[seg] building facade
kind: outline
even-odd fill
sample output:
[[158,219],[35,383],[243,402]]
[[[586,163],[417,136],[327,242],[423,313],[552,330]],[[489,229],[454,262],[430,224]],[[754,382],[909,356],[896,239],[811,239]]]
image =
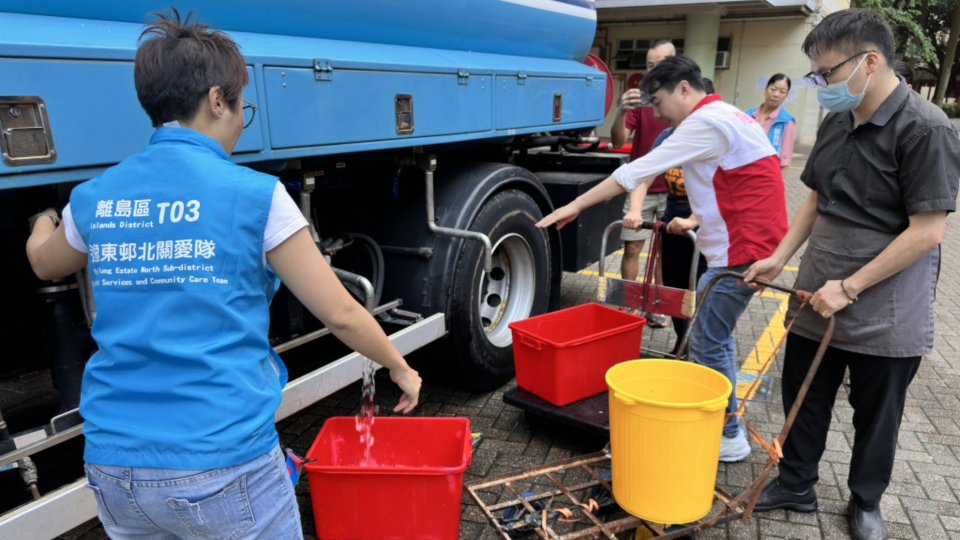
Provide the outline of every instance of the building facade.
[[[800,49],[804,38],[821,19],[833,11],[849,7],[849,0],[743,0],[721,1],[682,0],[595,0],[599,21],[593,52],[607,63],[613,73],[614,93],[617,98],[632,85],[636,85],[646,72],[645,57],[650,44],[661,39],[671,39],[680,53],[692,58],[701,66],[704,76],[712,79],[718,92],[726,101],[744,110],[761,104],[767,80],[775,73],[784,73],[791,78],[792,88],[784,107],[797,119],[796,141],[798,145],[812,145],[822,113],[814,90],[801,80],[810,69],[809,61]],[[616,114],[616,108],[612,106],[599,135],[608,136]]]

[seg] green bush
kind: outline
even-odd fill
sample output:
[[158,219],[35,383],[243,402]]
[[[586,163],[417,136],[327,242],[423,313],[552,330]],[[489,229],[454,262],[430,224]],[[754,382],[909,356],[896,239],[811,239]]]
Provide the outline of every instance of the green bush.
[[943,111],[951,118],[960,118],[960,102],[955,101],[950,103],[944,103],[942,106]]

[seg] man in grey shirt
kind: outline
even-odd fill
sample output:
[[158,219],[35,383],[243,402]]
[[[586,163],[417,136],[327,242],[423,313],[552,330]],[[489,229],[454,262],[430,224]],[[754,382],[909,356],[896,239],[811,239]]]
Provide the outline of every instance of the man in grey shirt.
[[[796,288],[815,292],[810,308],[801,311],[787,341],[783,372],[783,407],[790,411],[831,315],[835,315],[837,330],[784,446],[779,477],[765,486],[757,501],[756,511],[780,508],[811,512],[818,507],[813,487],[818,479],[818,463],[824,450],[837,390],[849,367],[855,436],[849,473],[851,537],[855,539],[887,539],[878,503],[890,481],[907,389],[923,356],[933,350],[933,306],[939,269],[940,242],[947,214],[955,210],[960,174],[960,139],[944,113],[908,88],[893,72],[894,44],[892,33],[877,13],[867,10],[846,10],[831,14],[815,27],[802,46],[813,68],[807,79],[817,85],[819,102],[832,113],[824,119],[801,179],[813,190],[798,210],[783,241],[770,258],[756,262],[746,273],[746,279],[773,280],[804,241],[810,240],[800,264]],[[793,301],[788,318],[798,312],[798,303]]]

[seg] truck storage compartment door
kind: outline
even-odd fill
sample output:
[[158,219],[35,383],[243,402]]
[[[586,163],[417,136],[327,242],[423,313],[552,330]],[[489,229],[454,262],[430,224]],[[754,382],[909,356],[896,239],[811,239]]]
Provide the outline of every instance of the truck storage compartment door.
[[596,78],[568,78],[529,76],[524,73],[509,76],[497,75],[496,80],[496,129],[502,130],[596,121],[602,124],[605,99],[605,81],[602,74],[598,72]]
[[150,124],[137,99],[133,81],[133,64],[124,62],[90,62],[65,60],[11,59],[0,59],[0,96],[36,96],[44,101],[49,121],[48,129],[57,153],[55,163],[20,166],[0,163],[0,174],[21,170],[35,170],[91,166],[117,162],[141,149],[149,139],[151,132]]
[[323,64],[323,70],[270,67],[264,69],[271,144],[273,148],[289,148],[492,131],[492,108],[491,75],[447,73],[400,72],[345,69]]
[[[43,100],[49,121],[50,134],[56,149],[56,161],[48,164],[12,166],[0,162],[0,176],[5,173],[111,165],[139,151],[148,144],[153,131],[149,118],[140,106],[134,85],[132,62],[28,59],[0,59],[0,96],[35,96]],[[257,115],[252,125],[246,129],[233,152],[259,151],[264,148],[260,124],[261,116]],[[247,100],[258,104],[252,69],[248,67],[249,82],[244,94]]]

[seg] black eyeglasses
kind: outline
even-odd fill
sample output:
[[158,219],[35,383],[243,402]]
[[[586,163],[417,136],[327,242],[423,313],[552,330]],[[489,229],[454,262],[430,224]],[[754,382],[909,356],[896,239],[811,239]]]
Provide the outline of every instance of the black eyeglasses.
[[[255,117],[258,107],[249,102],[245,99],[243,99],[244,106],[242,108],[244,115],[245,122],[243,128],[245,129],[251,125]],[[248,112],[249,110],[249,117],[247,116]]]
[[830,68],[820,73],[817,73],[812,71],[802,77],[806,82],[812,86],[820,86],[825,87],[829,85],[826,79],[828,77],[838,69],[845,64],[856,58],[865,54],[873,53],[876,51],[869,50],[865,50],[856,53],[845,60]]

